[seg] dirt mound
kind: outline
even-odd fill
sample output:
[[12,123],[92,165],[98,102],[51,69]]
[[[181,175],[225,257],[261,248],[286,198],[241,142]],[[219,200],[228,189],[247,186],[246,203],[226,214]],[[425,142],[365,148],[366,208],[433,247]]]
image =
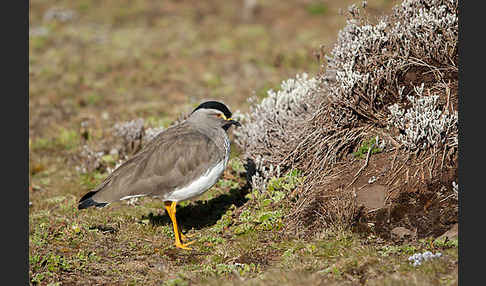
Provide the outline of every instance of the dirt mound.
[[364,160],[357,160],[344,162],[333,168],[333,174],[326,176],[327,180],[323,180],[320,185],[300,194],[294,210],[288,218],[289,229],[298,230],[298,234],[304,237],[323,229],[332,227],[345,228],[350,227],[356,231],[367,234],[371,233],[384,239],[394,239],[393,230],[398,227],[402,227],[413,232],[412,239],[419,239],[431,236],[436,237],[441,235],[458,222],[458,191],[455,186],[457,181],[457,156],[451,161],[441,161],[443,154],[436,154],[435,157],[422,155],[413,158],[402,151],[402,154],[382,153],[370,157],[366,166]]
[[365,231],[371,231],[385,238],[391,238],[390,231],[396,227],[404,227],[413,231],[416,237],[437,236],[446,231],[449,225],[457,222],[457,146],[458,64],[457,50],[458,18],[457,1],[428,0],[412,1],[406,0],[400,5],[396,6],[392,14],[373,23],[354,5],[348,8],[349,24],[339,32],[337,43],[327,57],[321,73],[314,77],[299,77],[282,83],[281,90],[269,93],[266,99],[254,106],[251,113],[242,116],[243,128],[236,135],[237,142],[245,152],[245,156],[255,161],[256,171],[252,181],[253,187],[264,190],[269,179],[292,169],[302,170],[305,180],[295,193],[297,197],[293,210],[287,218],[287,226],[292,232],[305,233],[328,227],[353,227]]

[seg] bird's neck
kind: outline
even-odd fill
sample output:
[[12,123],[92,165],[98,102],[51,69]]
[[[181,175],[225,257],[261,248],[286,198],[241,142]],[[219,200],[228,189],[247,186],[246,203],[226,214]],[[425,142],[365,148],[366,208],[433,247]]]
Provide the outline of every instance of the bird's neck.
[[223,128],[219,127],[215,128],[215,127],[210,128],[206,127],[197,127],[198,131],[203,134],[207,136],[212,140],[213,140],[218,147],[225,151],[229,151],[229,138],[226,132]]

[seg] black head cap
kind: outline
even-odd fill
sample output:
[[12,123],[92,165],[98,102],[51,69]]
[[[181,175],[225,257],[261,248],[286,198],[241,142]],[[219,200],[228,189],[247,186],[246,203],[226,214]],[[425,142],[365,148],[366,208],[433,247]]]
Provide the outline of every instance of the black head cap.
[[232,114],[228,108],[227,107],[227,106],[220,102],[216,101],[206,101],[193,110],[192,112],[194,112],[199,109],[215,109],[220,111],[224,114],[226,118],[231,118]]

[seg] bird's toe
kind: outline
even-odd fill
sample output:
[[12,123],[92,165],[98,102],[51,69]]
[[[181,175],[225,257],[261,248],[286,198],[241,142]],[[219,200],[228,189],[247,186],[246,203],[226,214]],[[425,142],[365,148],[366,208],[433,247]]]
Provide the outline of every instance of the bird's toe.
[[196,241],[189,241],[191,242],[183,243],[175,243],[175,245],[178,249],[179,248],[187,250],[192,250],[192,248],[188,247],[190,245]]

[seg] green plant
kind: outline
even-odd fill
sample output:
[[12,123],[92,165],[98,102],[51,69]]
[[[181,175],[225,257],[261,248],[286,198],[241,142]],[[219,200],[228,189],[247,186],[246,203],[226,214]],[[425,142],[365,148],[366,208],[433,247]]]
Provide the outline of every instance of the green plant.
[[243,163],[242,160],[237,157],[230,159],[229,164],[229,165],[233,171],[238,172],[236,173],[240,174],[244,172],[245,172],[245,168]]
[[262,207],[267,206],[272,203],[276,203],[282,200],[288,193],[296,188],[300,182],[302,182],[304,178],[299,170],[293,169],[287,173],[283,176],[279,177],[273,177],[268,181],[267,188],[265,192],[261,192],[257,190],[254,190],[246,196],[254,201]]
[[393,245],[383,245],[378,251],[378,252],[381,256],[386,257],[393,255],[405,254],[409,255],[414,254],[417,250],[418,249],[414,246],[410,245],[397,245],[399,246]]
[[31,279],[31,281],[34,285],[39,284],[47,278],[53,276],[53,273],[47,271],[45,272],[36,273]]
[[84,188],[91,189],[97,186],[106,176],[106,174],[101,173],[97,171],[87,173],[83,174],[80,175],[80,183]]
[[[46,138],[38,138],[32,142],[30,148],[31,146],[31,150],[34,151],[46,149],[50,148],[54,146],[53,141]],[[29,139],[29,143],[31,142]]]
[[450,240],[446,238],[438,238],[434,240],[433,243],[435,247],[444,248],[457,248],[458,246],[458,239],[452,239]]
[[66,128],[61,128],[59,132],[59,134],[56,138],[56,143],[63,147],[63,148],[68,150],[74,148],[79,142],[80,137],[78,133],[74,130],[64,129]]
[[371,151],[370,154],[374,154],[379,153],[383,151],[383,149],[378,147],[377,137],[374,137],[367,140],[363,141],[362,145],[359,147],[357,151],[353,153],[354,156],[359,158],[362,159],[366,158],[367,155],[371,147]]
[[290,191],[296,188],[303,179],[299,170],[294,169],[280,177],[274,177],[269,180],[266,190],[263,192],[257,189],[252,189],[254,190],[245,196],[251,201],[250,205],[251,207],[242,211],[236,221],[233,227],[233,232],[238,235],[244,234],[254,230],[259,231],[266,231],[279,230],[283,225],[282,220],[285,214],[285,204],[284,199]]
[[226,211],[226,213],[222,215],[222,216],[216,223],[213,227],[212,230],[218,233],[221,233],[224,229],[228,227],[233,223],[232,214],[232,210],[230,209]]
[[36,271],[41,270],[39,269],[44,269],[50,272],[70,271],[72,265],[67,259],[60,255],[56,255],[51,253],[43,257],[36,255],[29,257],[29,261],[31,270]]
[[217,183],[217,186],[223,188],[230,188],[228,189],[237,188],[239,185],[239,183],[235,181],[226,179],[222,178],[224,179],[220,179]]
[[185,286],[189,285],[189,282],[179,277],[176,278],[167,280],[168,281],[165,281],[163,285],[166,286]]

